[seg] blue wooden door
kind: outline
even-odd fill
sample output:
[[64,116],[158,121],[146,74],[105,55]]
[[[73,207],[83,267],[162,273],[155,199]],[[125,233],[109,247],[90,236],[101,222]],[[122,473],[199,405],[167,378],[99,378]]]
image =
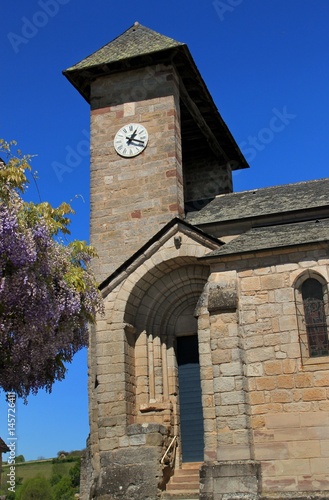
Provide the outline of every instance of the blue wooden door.
[[197,335],[189,336],[177,337],[177,357],[178,367],[179,389],[180,413],[181,436],[182,452],[182,462],[198,462],[203,461],[204,451],[204,432],[201,393],[200,371],[198,347],[198,340]]

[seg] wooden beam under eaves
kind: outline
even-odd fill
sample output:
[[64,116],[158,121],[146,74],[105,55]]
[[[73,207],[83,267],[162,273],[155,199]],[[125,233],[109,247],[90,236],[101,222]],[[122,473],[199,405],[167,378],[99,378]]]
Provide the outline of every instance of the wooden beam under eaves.
[[230,159],[220,145],[217,139],[203,117],[198,107],[193,101],[189,95],[183,82],[179,76],[179,82],[180,96],[183,102],[190,113],[195,122],[206,139],[211,149],[217,158],[222,162],[224,161],[229,163]]

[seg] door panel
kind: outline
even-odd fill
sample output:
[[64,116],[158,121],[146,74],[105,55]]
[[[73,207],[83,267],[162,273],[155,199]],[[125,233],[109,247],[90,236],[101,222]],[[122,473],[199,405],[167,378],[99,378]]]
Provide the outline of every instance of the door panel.
[[197,335],[189,336],[177,337],[177,354],[179,387],[180,413],[181,430],[182,458],[182,462],[198,462],[203,461],[204,449],[204,434],[201,391],[200,372]]

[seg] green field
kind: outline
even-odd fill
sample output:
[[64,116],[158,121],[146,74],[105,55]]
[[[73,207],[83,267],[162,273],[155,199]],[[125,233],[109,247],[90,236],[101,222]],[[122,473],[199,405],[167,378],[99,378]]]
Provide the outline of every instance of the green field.
[[[37,477],[43,477],[49,480],[54,475],[59,475],[63,476],[69,474],[69,470],[75,465],[75,461],[64,461],[53,463],[52,459],[44,460],[27,462],[15,464],[16,470],[15,468],[16,480],[23,482],[25,479]],[[8,478],[7,475],[9,471],[9,465],[3,464],[2,468],[1,481],[0,494],[5,495],[8,487],[7,482]]]

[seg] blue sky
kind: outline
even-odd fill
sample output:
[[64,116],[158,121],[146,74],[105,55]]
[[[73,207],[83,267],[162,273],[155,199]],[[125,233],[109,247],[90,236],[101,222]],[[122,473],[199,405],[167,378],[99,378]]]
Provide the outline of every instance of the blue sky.
[[[42,199],[57,205],[62,201],[71,201],[76,212],[71,228],[73,238],[89,240],[89,204],[89,106],[62,74],[62,70],[79,61],[119,35],[137,21],[154,30],[187,44],[221,114],[252,167],[237,173],[234,178],[235,191],[328,177],[329,85],[329,1],[322,0],[169,0],[159,3],[149,0],[114,2],[106,0],[2,0],[0,21],[1,73],[0,94],[0,137],[7,140],[16,139],[24,153],[35,154],[32,165],[39,173],[38,187]],[[76,356],[65,381],[55,384],[51,395],[42,392],[30,398],[27,407],[18,402],[17,413],[18,453],[29,459],[55,456],[58,450],[84,449],[88,431],[86,351]],[[0,392],[0,437],[7,438],[7,411],[4,394]],[[38,202],[36,186],[31,185],[26,196]],[[68,166],[70,170],[61,175],[57,172],[59,163]]]

